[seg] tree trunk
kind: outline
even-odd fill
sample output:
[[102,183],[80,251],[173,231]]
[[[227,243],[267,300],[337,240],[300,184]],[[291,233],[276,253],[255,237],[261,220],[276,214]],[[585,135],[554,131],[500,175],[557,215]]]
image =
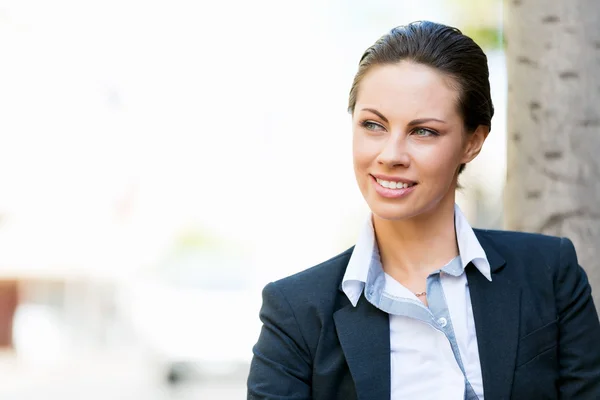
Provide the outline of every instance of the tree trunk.
[[597,0],[505,0],[505,31],[508,79],[507,164],[507,177],[505,197],[505,225],[507,229],[569,237],[574,242],[580,263],[587,272],[594,291],[596,305],[600,308],[600,5]]

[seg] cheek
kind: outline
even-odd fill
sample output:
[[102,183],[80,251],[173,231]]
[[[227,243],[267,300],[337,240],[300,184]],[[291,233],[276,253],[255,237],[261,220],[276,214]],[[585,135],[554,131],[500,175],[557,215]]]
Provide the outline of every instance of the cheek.
[[368,173],[376,157],[376,153],[371,142],[360,136],[354,135],[353,140],[353,162],[355,178],[359,188],[363,195],[366,195],[368,188],[369,180]]
[[364,168],[368,166],[372,161],[375,157],[373,153],[374,153],[372,146],[363,136],[354,133],[353,140],[353,149],[352,147],[354,165],[356,169]]
[[441,145],[415,148],[412,153],[413,159],[419,166],[420,171],[425,174],[442,178],[443,177],[452,177],[460,164],[460,161],[462,154],[459,147],[451,143],[448,143],[453,145],[445,145],[445,143],[440,143]]

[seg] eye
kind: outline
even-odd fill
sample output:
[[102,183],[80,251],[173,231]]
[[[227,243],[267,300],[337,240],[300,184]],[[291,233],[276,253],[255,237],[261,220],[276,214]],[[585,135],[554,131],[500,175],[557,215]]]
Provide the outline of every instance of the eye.
[[386,129],[380,124],[373,121],[368,120],[360,121],[360,125],[364,128],[370,131],[381,131]]
[[418,136],[424,137],[431,136],[439,136],[439,132],[438,134],[436,131],[426,128],[415,128],[413,131],[414,134]]

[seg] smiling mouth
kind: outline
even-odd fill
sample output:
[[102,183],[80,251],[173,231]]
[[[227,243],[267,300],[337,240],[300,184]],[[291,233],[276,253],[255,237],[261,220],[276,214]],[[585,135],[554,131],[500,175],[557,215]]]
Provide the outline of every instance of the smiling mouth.
[[381,186],[388,189],[404,189],[412,187],[416,185],[418,183],[409,183],[393,181],[388,181],[377,178],[375,178],[376,182]]

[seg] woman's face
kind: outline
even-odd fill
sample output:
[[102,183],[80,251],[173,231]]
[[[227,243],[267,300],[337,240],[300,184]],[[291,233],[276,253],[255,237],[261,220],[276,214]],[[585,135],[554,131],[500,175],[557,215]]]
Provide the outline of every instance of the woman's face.
[[406,219],[434,211],[441,204],[453,203],[459,166],[472,160],[480,150],[487,133],[487,127],[480,127],[472,134],[467,134],[457,104],[459,93],[453,86],[450,78],[431,68],[414,62],[403,61],[397,64],[371,67],[360,83],[353,119],[353,157],[355,174],[359,187],[373,214],[383,219],[394,220]]

